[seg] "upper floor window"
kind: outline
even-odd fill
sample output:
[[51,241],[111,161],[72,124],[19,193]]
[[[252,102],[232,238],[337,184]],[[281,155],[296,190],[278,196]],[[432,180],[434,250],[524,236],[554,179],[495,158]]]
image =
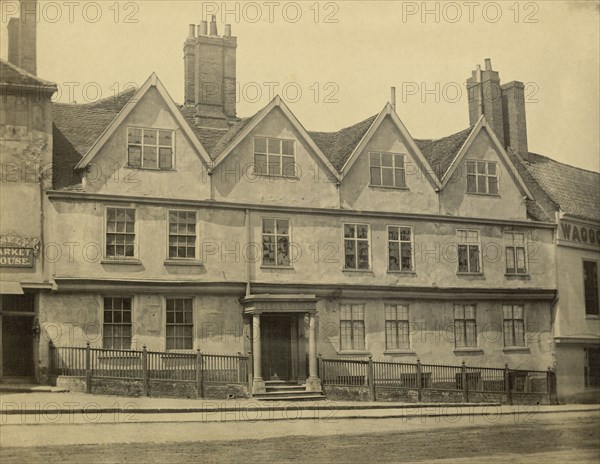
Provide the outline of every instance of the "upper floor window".
[[103,324],[103,347],[106,349],[131,349],[132,327],[132,300],[128,297],[104,297]]
[[474,193],[494,195],[498,195],[498,166],[496,162],[482,161],[466,161],[467,173],[467,193]]
[[365,333],[364,310],[364,305],[360,304],[345,304],[347,305],[342,305],[340,315],[340,350],[365,350]]
[[8,140],[18,140],[27,137],[30,125],[29,120],[29,99],[25,96],[20,95],[2,94],[0,98],[0,138]]
[[174,137],[174,130],[168,130],[138,128],[130,127],[128,130],[128,166],[132,167],[150,169],[169,170],[173,169]]
[[370,267],[369,245],[370,239],[369,225],[365,224],[344,224],[344,269],[368,270]]
[[260,137],[254,137],[254,173],[261,175],[292,177],[296,176],[295,165],[295,148],[294,141],[281,139]]
[[413,243],[412,228],[403,226],[388,226],[388,269],[391,271],[409,271],[413,270]]
[[169,211],[169,258],[174,259],[196,259],[196,211],[184,211],[176,210],[174,211]]
[[524,309],[522,305],[503,305],[503,321],[504,343],[505,347],[521,347],[525,346],[524,319]]
[[106,241],[106,257],[117,258],[134,257],[135,249],[135,209],[129,208],[107,208]]
[[454,323],[455,345],[457,348],[464,347],[477,347],[477,342],[476,310],[475,305],[463,304],[454,304]]
[[505,248],[506,258],[506,274],[527,274],[526,246],[524,233],[510,232],[505,232],[505,238],[506,244]]
[[281,219],[263,219],[262,224],[263,260],[263,265],[267,265],[289,267],[291,263],[290,258],[290,225],[289,220]]
[[406,187],[404,155],[399,154],[370,152],[370,186],[378,186],[402,188]]
[[598,281],[597,262],[584,260],[583,263],[584,293],[585,301],[585,311],[587,315],[600,315],[599,306],[599,290]]
[[463,273],[481,273],[480,257],[479,230],[457,230],[458,240],[458,272]]
[[393,305],[385,305],[385,319],[386,341],[386,349],[390,350],[399,349],[410,349],[409,332],[409,328],[408,305]]
[[193,298],[170,298],[166,300],[166,350],[179,349],[193,349]]

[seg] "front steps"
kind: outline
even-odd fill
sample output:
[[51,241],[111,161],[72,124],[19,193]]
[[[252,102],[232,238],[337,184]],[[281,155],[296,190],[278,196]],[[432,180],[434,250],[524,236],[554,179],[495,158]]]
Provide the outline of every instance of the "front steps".
[[313,401],[324,400],[325,396],[320,392],[307,392],[305,384],[300,385],[296,383],[287,381],[275,380],[277,381],[265,381],[266,389],[266,393],[254,394],[253,398],[263,401]]

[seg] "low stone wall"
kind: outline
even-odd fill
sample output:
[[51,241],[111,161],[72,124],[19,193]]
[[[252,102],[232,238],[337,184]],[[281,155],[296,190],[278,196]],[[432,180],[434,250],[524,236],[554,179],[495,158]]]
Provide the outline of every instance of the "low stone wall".
[[363,401],[365,402],[370,401],[369,396],[369,388],[364,386],[323,386],[323,392],[328,400],[337,401]]
[[[143,386],[141,380],[102,378],[94,377],[91,382],[91,393],[101,395],[112,395],[136,397],[143,397]],[[147,388],[148,396],[153,397],[184,398],[198,398],[196,382],[182,382],[149,380]],[[204,398],[218,399],[239,398],[250,398],[248,387],[242,384],[204,384],[203,389]],[[87,382],[85,377],[69,377],[59,376],[56,380],[56,386],[75,392],[87,392]]]

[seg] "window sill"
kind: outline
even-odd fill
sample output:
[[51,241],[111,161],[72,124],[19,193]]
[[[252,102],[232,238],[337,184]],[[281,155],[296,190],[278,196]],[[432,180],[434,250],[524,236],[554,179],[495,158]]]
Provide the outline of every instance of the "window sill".
[[135,170],[145,171],[162,172],[176,172],[175,168],[167,169],[153,168],[137,166],[124,165],[123,167],[124,169]]
[[369,184],[369,188],[375,189],[394,190],[404,191],[408,191],[411,190],[407,187],[403,186],[401,187],[393,186],[375,185]]
[[454,348],[454,353],[468,353],[483,354],[483,349],[478,347],[462,347],[460,348]]
[[386,350],[382,353],[385,355],[409,355],[416,356],[416,352],[412,350],[408,349],[397,349],[395,350]]
[[412,275],[416,275],[416,272],[412,270],[387,270],[387,273],[390,274],[399,274]]
[[134,258],[105,258],[100,261],[101,264],[105,264],[128,265],[142,265],[142,261],[138,259]]
[[374,274],[373,270],[369,269],[342,269],[342,272],[349,273],[359,273]]
[[526,273],[505,273],[505,277],[508,278],[517,279],[530,280],[531,278],[530,274]]
[[482,276],[485,274],[482,272],[457,272],[456,275],[459,276]]
[[169,259],[164,261],[164,265],[167,266],[190,266],[203,267],[204,265],[205,264],[201,261],[197,260],[183,260]]
[[585,319],[590,320],[600,320],[600,315],[588,314],[586,314],[585,317]]
[[271,174],[265,174],[254,172],[252,174],[258,178],[277,179],[300,181],[300,177],[294,175],[294,176],[279,175]]
[[295,269],[291,266],[286,266],[268,265],[261,265],[260,267],[261,269],[274,270],[292,270]]
[[520,353],[518,352],[525,353],[530,353],[530,348],[526,346],[515,346],[513,347],[503,347],[502,350],[504,352],[509,352]]
[[496,198],[500,199],[501,198],[500,194],[494,194],[475,192],[466,192],[467,195],[482,196],[487,197]]
[[370,352],[361,350],[341,350],[337,352],[337,354],[347,356],[369,356],[373,355]]

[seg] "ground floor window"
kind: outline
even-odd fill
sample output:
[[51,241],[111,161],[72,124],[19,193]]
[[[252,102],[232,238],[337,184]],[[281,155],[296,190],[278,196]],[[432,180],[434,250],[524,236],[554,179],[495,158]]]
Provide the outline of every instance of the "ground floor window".
[[589,347],[585,349],[585,362],[584,366],[585,386],[588,387],[593,387],[597,388],[600,387],[600,347]]
[[132,319],[131,315],[132,305],[132,300],[128,297],[104,297],[103,336],[103,347],[107,349],[131,349]]
[[340,350],[365,350],[365,334],[364,311],[364,305],[360,304],[347,304],[341,306],[340,323]]
[[454,304],[454,323],[455,345],[457,348],[466,347],[477,347],[476,310],[475,305],[463,304]]
[[167,318],[166,329],[166,350],[179,349],[193,349],[193,298],[170,298],[166,300],[166,314]]
[[503,305],[503,321],[504,343],[505,347],[521,347],[525,345],[524,328],[524,310],[522,305]]
[[404,349],[410,349],[409,334],[409,330],[408,305],[385,305],[386,350]]

